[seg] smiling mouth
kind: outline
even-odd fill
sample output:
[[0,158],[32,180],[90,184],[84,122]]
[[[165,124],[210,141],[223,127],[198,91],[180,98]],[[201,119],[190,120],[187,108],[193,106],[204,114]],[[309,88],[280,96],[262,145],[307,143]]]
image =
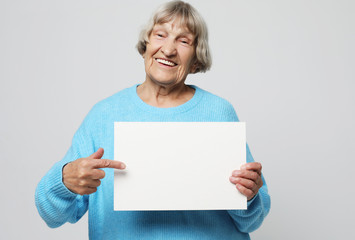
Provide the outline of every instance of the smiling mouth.
[[164,59],[159,58],[155,58],[155,59],[157,62],[167,66],[173,67],[178,65],[174,62]]

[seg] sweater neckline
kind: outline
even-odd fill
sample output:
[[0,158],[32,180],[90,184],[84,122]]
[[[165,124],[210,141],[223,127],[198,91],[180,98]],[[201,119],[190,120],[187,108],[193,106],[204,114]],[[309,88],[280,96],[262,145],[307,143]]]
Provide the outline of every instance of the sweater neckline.
[[132,97],[133,101],[139,108],[143,110],[151,113],[164,114],[174,114],[188,111],[193,108],[198,104],[201,99],[203,95],[203,91],[198,87],[194,85],[186,85],[196,90],[195,91],[194,94],[192,98],[186,102],[180,105],[175,107],[165,108],[161,108],[150,105],[146,103],[138,96],[137,91],[137,87],[141,84],[135,84],[131,89],[130,94]]

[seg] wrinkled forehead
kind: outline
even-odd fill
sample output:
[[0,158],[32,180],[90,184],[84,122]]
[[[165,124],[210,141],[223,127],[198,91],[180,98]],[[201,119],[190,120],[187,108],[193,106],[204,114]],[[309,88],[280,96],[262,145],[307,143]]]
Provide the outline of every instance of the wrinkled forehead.
[[192,33],[187,26],[182,23],[178,21],[169,21],[171,22],[162,23],[158,23],[154,25],[152,31],[159,30],[163,30],[161,29],[173,31],[177,34],[186,35],[191,37],[192,38],[196,37],[194,36],[196,35]]
[[158,25],[162,25],[167,23],[172,25],[171,26],[174,28],[178,28],[183,29],[189,32],[194,35],[196,35],[196,24],[192,18],[191,16],[187,15],[173,14],[169,14],[171,15],[156,15],[154,19],[154,26]]

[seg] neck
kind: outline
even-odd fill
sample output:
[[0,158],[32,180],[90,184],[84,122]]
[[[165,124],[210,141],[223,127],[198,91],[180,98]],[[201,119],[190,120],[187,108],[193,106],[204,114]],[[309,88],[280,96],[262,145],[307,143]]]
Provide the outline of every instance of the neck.
[[147,79],[144,83],[138,86],[137,91],[138,96],[146,103],[153,106],[162,108],[175,107],[183,104],[188,101],[193,97],[194,93],[194,89],[184,84],[184,81],[180,84],[172,86],[159,85],[152,82]]

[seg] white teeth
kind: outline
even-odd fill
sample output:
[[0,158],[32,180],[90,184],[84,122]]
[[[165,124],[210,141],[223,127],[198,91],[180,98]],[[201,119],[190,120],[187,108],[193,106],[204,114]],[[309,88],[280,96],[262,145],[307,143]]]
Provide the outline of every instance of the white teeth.
[[156,61],[163,64],[171,66],[175,66],[176,64],[172,62],[162,59],[157,58]]

